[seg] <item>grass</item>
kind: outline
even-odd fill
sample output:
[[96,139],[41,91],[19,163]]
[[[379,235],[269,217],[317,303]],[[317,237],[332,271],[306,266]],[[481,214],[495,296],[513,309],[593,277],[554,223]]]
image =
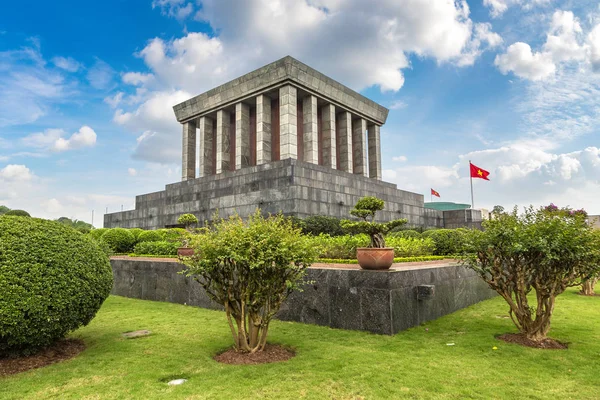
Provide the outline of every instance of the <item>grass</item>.
[[[426,324],[392,336],[381,336],[362,332],[338,330],[296,323],[273,321],[269,341],[293,347],[297,352],[296,357],[287,362],[254,366],[233,366],[216,363],[211,357],[231,345],[224,313],[179,305],[129,299],[115,296],[108,299],[92,323],[71,335],[85,340],[88,348],[75,359],[10,377],[0,379],[0,399],[7,399],[264,399],[385,399],[569,399],[600,398],[600,298],[578,296],[573,288],[558,298],[551,337],[571,343],[569,350],[538,350],[500,342],[493,336],[515,330],[510,319],[506,319],[507,308],[500,298],[489,300]],[[150,337],[123,340],[120,333],[146,328],[154,332]],[[177,377],[189,378],[182,386],[168,387],[165,382]]]

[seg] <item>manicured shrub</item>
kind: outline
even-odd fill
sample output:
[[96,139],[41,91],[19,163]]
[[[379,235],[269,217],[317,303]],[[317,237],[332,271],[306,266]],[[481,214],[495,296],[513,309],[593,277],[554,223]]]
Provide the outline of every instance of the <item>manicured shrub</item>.
[[108,295],[112,286],[112,271],[108,258],[92,239],[58,222],[33,218],[4,217],[0,218],[0,357],[5,356],[29,354],[40,348],[50,345],[70,332],[89,323]]
[[132,228],[128,230],[133,234],[133,235],[137,243],[139,236],[142,232],[145,232],[145,230],[140,228]]
[[188,214],[183,214],[177,219],[178,224],[184,225],[186,230],[190,231],[190,228],[198,223],[198,219],[194,214],[186,213]]
[[258,211],[246,221],[238,217],[218,221],[209,233],[199,236],[194,236],[191,243],[196,255],[183,259],[188,268],[186,275],[195,277],[203,287],[210,298],[224,307],[236,350],[251,353],[264,350],[270,322],[290,293],[301,285],[307,267],[314,261],[316,253],[310,240],[281,215],[264,218]]
[[127,253],[132,251],[135,243],[135,238],[132,233],[128,230],[123,228],[113,228],[104,233],[101,237],[101,240],[105,241],[109,246],[114,253]]
[[422,236],[425,238],[431,238],[435,244],[435,248],[434,255],[455,255],[460,254],[464,251],[465,233],[469,231],[465,229],[438,229],[434,230],[430,230],[423,232]]
[[159,241],[153,241],[151,242],[141,242],[135,245],[134,250],[135,255],[177,255],[177,251],[179,244],[175,242]]
[[321,234],[327,234],[331,236],[340,236],[344,234],[344,232],[341,226],[341,220],[337,218],[328,216],[311,216],[304,219],[303,222],[302,229],[303,233],[312,235],[317,236]]
[[[464,264],[476,271],[486,283],[507,301],[511,318],[521,333],[531,340],[539,342],[546,339],[554,309],[556,296],[564,292],[567,287],[579,285],[581,276],[592,276],[597,272],[600,265],[600,254],[597,239],[581,213],[568,215],[558,210],[535,210],[531,207],[525,210],[524,214],[518,215],[516,206],[512,213],[497,213],[492,220],[483,221],[484,231],[471,231],[467,234],[466,249],[468,255],[464,257]],[[535,305],[528,304],[531,299],[535,299]]]
[[370,241],[369,236],[365,234],[349,235],[338,236],[332,237],[328,235],[321,234],[321,235],[309,238],[313,244],[313,245],[319,252],[319,257],[323,258],[340,259],[347,259],[356,258],[356,251],[357,247],[367,247]]
[[104,233],[105,233],[110,230],[106,228],[99,228],[97,229],[92,229],[89,233],[89,234],[93,239],[98,240],[102,237]]
[[161,229],[157,231],[162,235],[162,240],[167,241],[181,243],[189,236],[189,232],[185,229],[181,228],[169,228],[167,229]]
[[435,248],[434,241],[430,238],[413,238],[409,237],[407,238],[392,236],[394,237],[387,237],[386,241],[387,247],[393,247],[395,257],[407,257],[426,256],[433,255]]
[[2,215],[9,216],[14,216],[27,217],[31,217],[31,216],[27,211],[15,209],[16,210],[12,210],[8,211]]
[[409,238],[419,239],[423,237],[422,233],[419,232],[415,230],[400,230],[402,231],[390,232],[387,237]]
[[138,235],[137,242],[137,243],[150,242],[155,242],[164,241],[164,236],[160,231],[154,230],[147,230],[142,232]]

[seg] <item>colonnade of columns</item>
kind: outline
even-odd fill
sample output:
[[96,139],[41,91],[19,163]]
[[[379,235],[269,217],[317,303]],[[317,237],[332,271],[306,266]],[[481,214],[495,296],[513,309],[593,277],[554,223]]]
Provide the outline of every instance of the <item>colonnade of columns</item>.
[[182,180],[195,179],[198,164],[200,177],[291,158],[381,180],[380,126],[333,104],[318,105],[318,97],[309,94],[299,99],[297,88],[291,85],[280,87],[278,98],[272,98],[264,94],[257,95],[254,102],[244,101],[212,114],[188,121],[183,124]]

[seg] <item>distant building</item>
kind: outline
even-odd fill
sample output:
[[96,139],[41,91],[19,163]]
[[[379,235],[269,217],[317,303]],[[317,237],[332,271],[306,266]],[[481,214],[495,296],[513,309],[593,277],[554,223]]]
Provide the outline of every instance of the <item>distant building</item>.
[[432,209],[440,211],[446,211],[463,210],[472,208],[470,204],[457,203],[449,202],[426,202],[423,207],[427,208]]
[[589,215],[588,218],[588,220],[591,226],[596,229],[600,229],[600,215]]

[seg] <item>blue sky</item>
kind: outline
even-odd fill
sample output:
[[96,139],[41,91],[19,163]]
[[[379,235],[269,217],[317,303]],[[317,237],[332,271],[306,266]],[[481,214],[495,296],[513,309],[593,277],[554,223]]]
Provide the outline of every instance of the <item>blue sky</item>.
[[600,71],[600,1],[482,0],[467,1],[421,0],[379,0],[376,8],[361,0],[160,0],[85,2],[79,1],[39,2],[23,6],[14,2],[3,5],[0,17],[0,204],[28,210],[37,216],[51,218],[66,216],[89,221],[95,209],[95,225],[100,226],[103,212],[133,208],[135,195],[164,189],[164,185],[180,179],[181,130],[173,115],[172,105],[289,54],[391,109],[388,120],[382,131],[383,177],[401,188],[428,195],[430,187],[441,193],[443,201],[469,202],[468,159],[491,172],[491,182],[475,181],[476,207],[557,204],[586,209],[593,214],[600,214]]

